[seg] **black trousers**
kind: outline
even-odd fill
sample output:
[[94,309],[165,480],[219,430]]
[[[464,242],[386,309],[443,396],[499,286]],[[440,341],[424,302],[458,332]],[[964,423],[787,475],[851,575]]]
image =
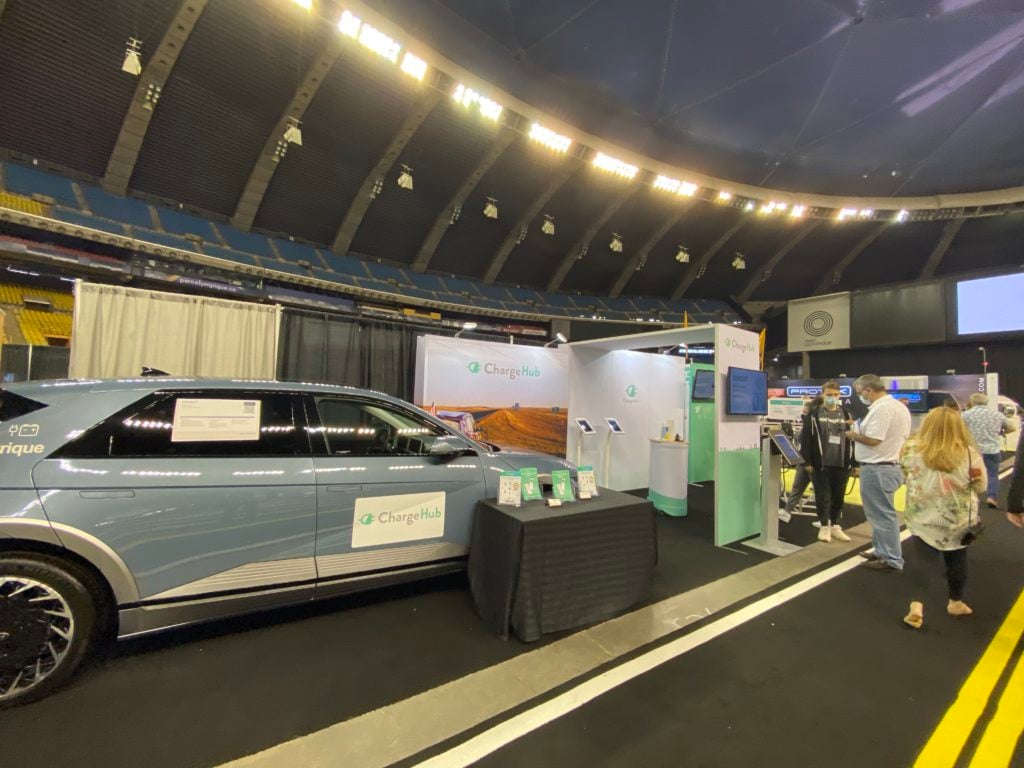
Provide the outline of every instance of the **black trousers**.
[[835,524],[839,522],[844,504],[847,485],[850,473],[848,468],[826,467],[822,469],[813,468],[813,483],[818,517],[822,526]]
[[916,536],[912,536],[904,543],[905,573],[923,598],[940,563],[944,562],[949,600],[962,600],[967,579],[967,548],[943,551],[934,548]]

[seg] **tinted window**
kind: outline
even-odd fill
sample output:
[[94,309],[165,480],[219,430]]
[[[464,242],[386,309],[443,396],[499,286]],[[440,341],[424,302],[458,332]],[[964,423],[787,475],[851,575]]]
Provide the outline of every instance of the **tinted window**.
[[[309,454],[309,447],[302,398],[296,395],[262,392],[225,391],[159,393],[148,396],[131,407],[109,418],[65,446],[54,455],[59,458],[146,457],[204,457],[287,456]],[[258,401],[260,405],[260,433],[258,439],[199,442],[172,442],[172,430],[178,400],[219,399]]]
[[447,433],[438,427],[409,413],[375,402],[333,398],[318,398],[317,407],[321,421],[320,429],[325,437],[329,453],[336,456],[421,456],[429,454],[430,448],[436,437]]
[[43,404],[5,390],[0,390],[0,423],[23,416],[47,407]]

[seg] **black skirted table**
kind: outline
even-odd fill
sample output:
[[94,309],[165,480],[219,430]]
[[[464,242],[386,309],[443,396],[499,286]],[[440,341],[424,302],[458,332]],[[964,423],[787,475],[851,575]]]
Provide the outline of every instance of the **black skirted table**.
[[535,641],[545,634],[602,621],[650,597],[657,556],[655,509],[647,500],[602,488],[599,497],[567,503],[551,509],[540,501],[524,502],[522,507],[500,506],[493,499],[477,503],[468,568],[473,598],[479,615],[494,632],[507,639],[510,631],[524,641]]

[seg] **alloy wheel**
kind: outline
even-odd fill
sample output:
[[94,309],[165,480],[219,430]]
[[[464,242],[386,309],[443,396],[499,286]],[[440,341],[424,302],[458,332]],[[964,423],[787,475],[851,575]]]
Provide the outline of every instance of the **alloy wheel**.
[[49,585],[28,577],[0,573],[0,702],[20,694],[40,684],[60,667],[71,647],[75,636],[75,621],[69,605],[61,594]]

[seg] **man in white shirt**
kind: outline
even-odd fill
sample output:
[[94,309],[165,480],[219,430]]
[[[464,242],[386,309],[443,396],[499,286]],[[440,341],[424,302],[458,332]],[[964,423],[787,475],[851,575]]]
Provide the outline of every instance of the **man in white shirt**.
[[865,515],[871,525],[874,548],[873,554],[864,556],[869,560],[868,566],[881,571],[903,571],[903,561],[898,519],[894,505],[894,494],[903,483],[903,476],[899,461],[901,450],[911,431],[911,414],[904,404],[887,394],[884,384],[878,376],[869,374],[859,377],[853,386],[861,401],[868,406],[868,415],[854,425],[848,435],[855,443],[855,457],[860,466],[861,493]]

